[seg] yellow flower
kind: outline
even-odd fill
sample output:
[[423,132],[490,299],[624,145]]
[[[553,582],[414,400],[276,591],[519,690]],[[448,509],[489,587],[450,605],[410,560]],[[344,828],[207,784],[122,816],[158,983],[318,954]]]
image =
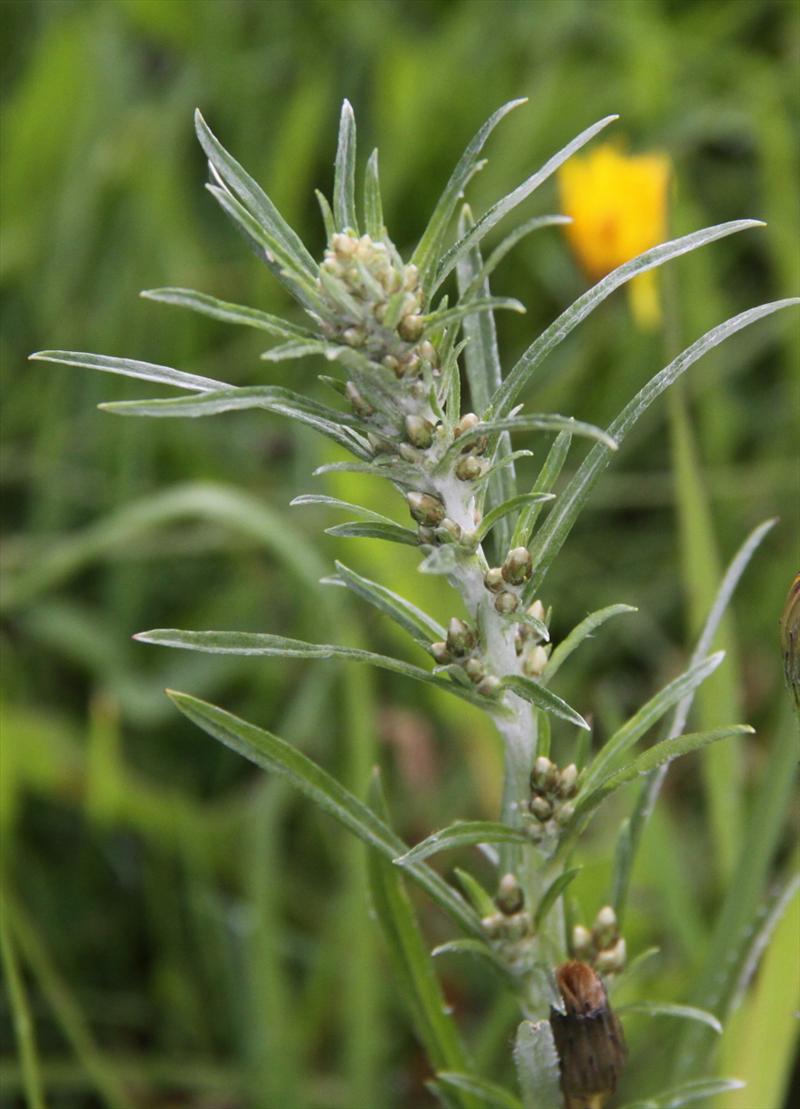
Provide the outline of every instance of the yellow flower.
[[[671,163],[666,155],[656,153],[634,156],[625,155],[613,144],[603,144],[584,157],[573,157],[559,170],[559,187],[563,213],[573,220],[564,230],[578,261],[589,279],[595,282],[617,267],[667,238],[667,207]],[[628,285],[632,311],[640,326],[650,328],[660,324],[661,312],[655,271],[649,271],[634,278]]]

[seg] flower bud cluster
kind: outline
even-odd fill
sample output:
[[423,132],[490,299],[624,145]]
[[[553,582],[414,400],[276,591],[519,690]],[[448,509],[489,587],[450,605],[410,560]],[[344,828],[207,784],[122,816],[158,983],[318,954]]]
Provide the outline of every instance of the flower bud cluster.
[[527,807],[532,820],[529,824],[529,835],[536,841],[555,836],[573,817],[575,810],[573,800],[578,790],[579,772],[574,762],[560,769],[548,757],[540,756],[535,761],[530,777],[530,797]]
[[364,352],[371,360],[380,362],[399,378],[419,378],[423,372],[423,362],[435,370],[439,364],[436,349],[430,341],[423,339],[424,325],[422,314],[424,296],[415,264],[405,265],[391,242],[375,241],[368,235],[357,237],[344,233],[337,233],[332,236],[320,268],[319,288],[331,318],[322,324],[327,336]]
[[494,608],[503,615],[511,615],[519,609],[521,602],[521,587],[530,579],[532,571],[532,560],[529,550],[525,547],[520,546],[509,551],[501,566],[488,568],[484,576],[484,584],[488,591],[495,594]]
[[454,616],[448,626],[446,641],[433,643],[430,650],[439,665],[458,664],[477,688],[478,692],[487,697],[494,697],[500,692],[501,681],[493,675],[487,673],[477,637],[473,629],[466,622]]
[[486,936],[490,941],[510,950],[507,954],[512,955],[514,947],[522,942],[531,940],[534,934],[532,915],[525,907],[524,893],[515,875],[507,872],[501,880],[494,900],[497,910],[484,918],[481,923]]
[[405,496],[411,516],[418,524],[417,530],[419,541],[422,545],[433,545],[460,541],[462,537],[462,530],[459,524],[445,515],[445,506],[441,499],[434,495],[414,490]]
[[598,972],[606,975],[618,973],[624,968],[626,961],[626,943],[619,930],[616,914],[611,906],[606,905],[599,910],[591,929],[578,924],[573,928],[571,945],[574,956],[592,965]]
[[[457,462],[454,469],[455,476],[462,481],[473,481],[483,476],[488,467],[488,462],[483,457],[488,447],[488,437],[480,435],[477,439],[473,439],[465,445]],[[454,439],[458,439],[465,433],[471,431],[480,423],[479,417],[474,413],[467,413],[460,420],[453,430]]]

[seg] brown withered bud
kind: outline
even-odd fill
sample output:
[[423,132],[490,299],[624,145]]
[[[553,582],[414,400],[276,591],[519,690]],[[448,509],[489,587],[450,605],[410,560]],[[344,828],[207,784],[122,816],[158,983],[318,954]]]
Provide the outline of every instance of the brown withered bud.
[[626,1061],[627,1053],[621,1024],[611,1009],[602,980],[593,968],[586,963],[576,960],[565,963],[556,970],[556,979],[564,1007],[564,1012],[551,1007],[550,1022],[560,1063],[562,1089],[566,1109],[602,1109],[615,1091]]

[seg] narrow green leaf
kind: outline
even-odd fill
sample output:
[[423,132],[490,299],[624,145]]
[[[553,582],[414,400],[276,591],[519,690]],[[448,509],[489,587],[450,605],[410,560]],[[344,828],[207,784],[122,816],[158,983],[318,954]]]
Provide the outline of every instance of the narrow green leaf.
[[156,418],[194,418],[212,416],[227,412],[258,408],[288,417],[308,426],[336,442],[358,457],[365,460],[371,457],[371,451],[365,441],[352,430],[359,425],[359,421],[351,415],[328,407],[293,392],[277,387],[261,386],[246,388],[227,388],[214,392],[208,392],[196,397],[113,402],[98,405],[100,409],[117,415]]
[[474,939],[458,939],[441,944],[432,950],[431,954],[435,958],[448,954],[463,955],[484,960],[490,964],[495,971],[500,973],[506,980],[510,977],[508,968],[498,954],[484,942]]
[[439,1071],[436,1076],[436,1080],[447,1088],[466,1093],[479,1100],[481,1104],[487,1105],[494,1109],[523,1109],[522,1104],[517,1097],[505,1088],[493,1082],[464,1073]]
[[397,526],[395,521],[363,506],[348,502],[325,494],[305,494],[296,497],[289,503],[291,507],[313,505],[321,505],[329,507],[340,508],[360,516],[364,519],[376,523]]
[[460,258],[474,245],[480,242],[493,227],[554,173],[570,156],[582,147],[599,132],[620,117],[612,115],[600,120],[586,129],[546,162],[544,166],[524,181],[515,189],[489,208],[460,240],[443,255],[437,267],[432,292],[436,290],[454,268]]
[[[463,319],[462,328],[466,343],[464,355],[465,368],[473,411],[483,414],[486,410],[491,397],[502,382],[502,374],[494,315],[491,311],[469,313]],[[488,275],[480,276],[484,268],[479,246],[477,244],[460,259],[456,268],[457,284],[461,305],[479,295],[486,303],[492,299]],[[505,466],[501,471],[492,466],[496,476],[487,478],[486,491],[490,508],[509,500],[517,492],[513,464],[508,460],[511,453],[510,437],[506,431],[498,435],[494,458]],[[493,539],[493,549],[499,559],[509,550],[510,522],[502,516]],[[474,223],[469,205],[463,205],[457,232],[460,239]],[[475,285],[475,293],[471,295],[466,290]]]
[[81,367],[119,375],[151,381],[197,392],[203,392],[229,388],[224,382],[187,373],[165,366],[135,360],[82,352],[74,352],[59,350],[47,350],[31,354],[28,359]]
[[514,1060],[525,1109],[561,1109],[563,1102],[560,1084],[560,1067],[549,1021],[543,1020],[538,1022],[522,1021],[518,1027],[514,1051]]
[[311,644],[277,635],[229,631],[186,631],[175,629],[155,629],[137,634],[134,638],[141,642],[157,645],[197,651],[248,656],[264,656],[327,659],[334,658],[367,663],[435,686],[486,709],[491,703],[471,689],[458,685],[431,672],[400,660],[361,649],[337,645]]
[[559,644],[554,650],[542,675],[542,681],[547,682],[553,678],[566,660],[586,638],[591,637],[596,630],[609,619],[617,614],[633,613],[637,611],[635,607],[624,604],[615,604],[593,612],[577,625],[572,630]]
[[588,315],[617,288],[638,274],[648,271],[670,260],[735,232],[763,225],[759,220],[737,220],[703,229],[652,248],[614,270],[580,297],[568,308],[530,345],[517,362],[492,399],[492,409],[495,416],[505,415],[511,408],[520,393],[530,381],[535,371],[550,351],[555,347]]
[[[541,491],[552,491],[560,474],[571,446],[572,436],[569,432],[561,431],[555,438],[532,488]],[[528,546],[541,510],[541,504],[531,506],[521,512],[510,542],[509,547]]]
[[[483,283],[491,274],[510,251],[519,241],[534,231],[551,226],[566,225],[572,222],[570,217],[562,215],[546,215],[534,217],[526,221],[504,238],[488,257],[474,276],[470,285],[466,287],[462,295],[470,298],[478,293]],[[456,265],[458,270],[463,259]],[[465,233],[460,231],[459,238]]]
[[463,869],[456,867],[454,873],[473,907],[481,918],[491,914],[497,909],[489,894],[473,875]]
[[45,1100],[40,1071],[39,1054],[36,1041],[35,1022],[32,1015],[27,992],[6,910],[0,916],[0,957],[6,989],[7,1003],[10,1010],[22,1076],[22,1080],[27,1106],[31,1109],[45,1109]]
[[280,337],[315,338],[314,333],[308,329],[254,308],[224,301],[212,296],[193,290],[174,287],[168,287],[141,291],[140,296],[145,299],[186,308],[201,314],[224,322],[256,328]]
[[195,113],[195,126],[198,139],[209,161],[225,185],[239,200],[269,235],[282,245],[294,268],[312,278],[316,276],[317,264],[299,237],[288,224],[258,184],[228,152],[213,134],[198,109]]
[[509,514],[529,505],[542,503],[554,499],[554,494],[547,492],[537,492],[513,496],[508,500],[490,510],[482,519],[476,528],[474,534],[476,540],[480,543],[491,530],[497,522]]
[[596,807],[613,791],[632,780],[684,755],[731,736],[753,734],[753,729],[746,725],[738,725],[699,733],[691,733],[678,737],[664,740],[654,745],[626,766],[602,779],[592,790],[580,793],[576,809],[576,816],[590,811]]
[[581,871],[582,867],[578,866],[567,870],[563,872],[551,882],[543,894],[537,907],[534,920],[535,930],[538,932],[548,913],[555,903]]
[[525,97],[507,103],[493,113],[471,140],[456,166],[434,210],[412,258],[412,262],[418,267],[423,288],[427,286],[440,252],[442,241],[461,197],[468,182],[474,173],[478,162],[478,157],[492,131],[502,118],[515,108],[527,102]]
[[614,733],[604,745],[586,771],[583,784],[584,789],[589,790],[619,759],[621,755],[637,742],[655,724],[661,719],[668,710],[690,691],[695,689],[719,666],[724,657],[724,652],[718,652],[689,668],[657,693]]
[[[422,318],[425,325],[423,335],[428,336],[437,330],[445,326],[450,326],[456,322],[461,321],[491,313],[496,310],[506,309],[521,314],[526,312],[524,305],[518,300],[514,298],[486,295],[465,303],[461,302],[452,307],[432,312]],[[466,349],[470,351],[470,343]]]
[[692,1102],[715,1096],[722,1093],[743,1088],[744,1083],[736,1079],[701,1079],[681,1084],[671,1088],[653,1097],[630,1103],[623,1109],[677,1109]]
[[442,851],[488,843],[504,842],[525,843],[529,842],[528,837],[520,830],[501,823],[490,821],[457,821],[443,829],[432,834],[404,854],[393,860],[395,864],[402,867],[411,862],[420,861]]
[[358,574],[337,560],[336,567],[338,576],[327,580],[341,585],[349,589],[387,615],[403,628],[418,642],[427,648],[433,641],[443,641],[446,636],[445,629],[429,616],[410,602],[387,588]]
[[[622,442],[627,433],[656,399],[703,355],[746,327],[771,314],[784,308],[800,304],[800,298],[789,298],[760,306],[735,316],[709,331],[672,361],[637,393],[607,430],[618,443]],[[526,591],[531,598],[535,597],[550,566],[562,547],[595,483],[610,461],[610,451],[599,443],[590,452],[562,493],[534,540],[531,550],[534,560],[534,573]]]
[[[434,1067],[467,1067],[468,1061],[453,1019],[450,1015],[431,959],[421,933],[400,873],[374,851],[368,860],[372,898],[376,913],[386,937],[396,975],[411,1010],[416,1031]],[[377,817],[388,825],[388,816],[376,772],[372,794]]]
[[279,362],[321,355],[325,358],[329,356],[331,345],[315,337],[309,338],[292,338],[285,342],[262,352],[259,357],[261,361]]
[[620,1017],[631,1013],[637,1013],[649,1016],[663,1016],[697,1021],[712,1028],[717,1034],[721,1035],[723,1030],[721,1023],[713,1014],[705,1010],[692,1006],[660,1002],[638,1001],[614,1007]]
[[590,424],[557,414],[534,414],[530,415],[520,415],[482,422],[460,435],[447,449],[443,454],[437,469],[443,471],[452,464],[467,446],[486,436],[491,437],[505,431],[513,433],[523,431],[563,432],[594,439],[606,449],[613,452],[617,447],[616,440],[606,432]]
[[226,188],[206,183],[206,188],[244,237],[256,254],[267,266],[280,283],[305,307],[316,311],[320,306],[320,300],[315,281],[306,275],[305,271],[296,269],[292,264],[290,255],[282,244],[270,234],[235,196]]
[[346,98],[342,103],[335,166],[333,201],[333,211],[337,229],[342,232],[349,231],[356,235],[359,233],[355,202],[356,125],[352,107]]
[[336,231],[334,216],[329,202],[324,194],[319,189],[315,189],[315,194],[321,213],[326,236],[326,241],[329,243]]
[[588,731],[590,727],[583,717],[573,709],[563,700],[536,680],[520,675],[513,675],[503,678],[503,686],[539,708]]
[[335,537],[346,538],[354,538],[377,539],[415,547],[419,547],[419,539],[416,532],[396,524],[369,523],[354,521],[331,526],[325,530],[325,534]]
[[[223,710],[187,694],[167,690],[168,695],[180,711],[207,733],[261,768],[285,778],[296,788],[384,858],[391,860],[408,847],[371,810],[321,767],[295,748],[278,737]],[[481,939],[483,934],[478,917],[458,893],[424,863],[407,867],[406,871],[465,932]]]
[[364,219],[366,231],[374,241],[382,241],[385,237],[385,229],[379,179],[378,156],[378,150],[374,149],[367,162],[364,183]]

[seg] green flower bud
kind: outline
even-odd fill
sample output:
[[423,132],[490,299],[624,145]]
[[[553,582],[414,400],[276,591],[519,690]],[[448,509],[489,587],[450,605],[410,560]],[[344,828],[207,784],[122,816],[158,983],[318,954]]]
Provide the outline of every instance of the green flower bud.
[[535,761],[531,772],[530,781],[531,789],[540,790],[545,790],[550,788],[556,780],[557,768],[553,762],[545,756],[538,756]]
[[410,512],[415,521],[423,525],[434,526],[440,523],[445,517],[444,505],[439,498],[420,492],[409,492],[406,497]]
[[458,462],[455,468],[455,473],[457,478],[462,481],[470,481],[475,480],[484,473],[485,467],[481,461],[472,454],[469,454],[462,457]]
[[421,342],[418,348],[420,357],[434,368],[438,363],[438,357],[436,349],[430,341],[426,339]]
[[474,413],[468,413],[463,416],[455,427],[453,432],[454,438],[458,438],[464,433],[472,429],[480,423],[480,418]]
[[528,615],[543,622],[545,621],[546,612],[541,600],[537,599],[528,607],[527,612]]
[[540,676],[546,667],[548,660],[548,654],[542,646],[538,645],[524,653],[522,664],[523,672],[529,677],[535,678]]
[[390,354],[382,358],[382,365],[393,372],[398,376],[400,376],[400,364],[398,359],[394,356]]
[[568,798],[574,796],[576,792],[579,773],[576,765],[572,763],[560,770],[556,783],[556,790],[561,797]]
[[452,661],[452,659],[446,643],[442,642],[433,642],[430,649],[436,662],[440,665],[446,665]]
[[500,613],[508,615],[514,612],[519,606],[519,598],[512,592],[505,590],[497,594],[494,604],[495,609]]
[[364,328],[360,327],[349,327],[343,332],[342,337],[347,344],[354,347],[358,347],[363,345],[366,338],[366,334]]
[[570,823],[575,813],[575,805],[570,802],[566,802],[559,805],[555,812],[555,819],[558,824],[563,827]]
[[436,537],[442,542],[459,542],[462,534],[462,530],[459,524],[446,516],[439,526],[435,530]]
[[502,566],[502,574],[506,581],[515,584],[521,584],[532,576],[532,560],[529,550],[525,547],[517,547],[509,552]]
[[587,958],[593,954],[593,943],[591,931],[582,925],[577,925],[573,928],[572,935],[572,952],[579,958]]
[[475,635],[470,627],[459,618],[454,617],[449,621],[447,636],[447,646],[455,657],[463,657],[473,649],[476,643]]
[[488,675],[477,685],[477,691],[482,695],[493,699],[502,689],[502,683],[500,679],[493,675]]
[[550,801],[538,795],[533,797],[529,803],[529,810],[536,819],[542,822],[549,820],[553,813],[553,807]]
[[433,426],[428,420],[416,415],[407,415],[405,419],[405,429],[407,437],[414,446],[421,449],[426,449],[431,446],[433,439]]
[[478,684],[485,676],[485,668],[482,662],[476,658],[469,658],[464,664],[464,669],[471,681]]
[[524,907],[524,894],[517,877],[511,873],[507,873],[501,878],[495,900],[496,905],[504,915],[509,916],[519,912]]
[[620,937],[611,947],[601,951],[595,957],[594,964],[598,972],[605,974],[618,973],[625,968],[626,958],[626,941]]
[[364,417],[368,417],[374,414],[374,408],[364,399],[355,385],[352,381],[348,381],[345,386],[345,394],[356,414]]
[[499,567],[495,567],[488,569],[484,576],[484,585],[490,592],[495,593],[499,592],[504,587],[504,582],[501,571]]
[[520,911],[507,918],[506,925],[506,932],[507,936],[510,941],[519,941],[531,935],[532,931],[532,919],[529,913],[525,911]]
[[592,931],[595,943],[599,950],[603,950],[616,941],[618,934],[618,924],[615,911],[609,904],[601,908],[596,917]]
[[505,920],[501,913],[494,913],[481,919],[481,924],[484,931],[489,939],[497,939],[502,935],[505,929]]
[[397,329],[401,337],[409,341],[413,342],[419,339],[424,329],[424,323],[422,317],[414,313],[404,317],[400,322]]

